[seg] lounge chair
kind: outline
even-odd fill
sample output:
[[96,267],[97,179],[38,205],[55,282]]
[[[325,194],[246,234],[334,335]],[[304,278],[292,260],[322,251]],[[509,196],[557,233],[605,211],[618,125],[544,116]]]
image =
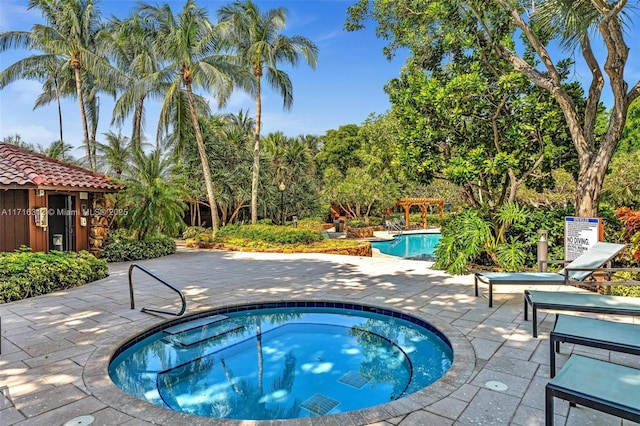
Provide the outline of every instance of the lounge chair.
[[590,292],[565,292],[545,291],[525,290],[524,299],[524,319],[528,321],[528,305],[532,306],[533,337],[537,337],[538,332],[537,309],[547,309],[557,311],[586,312],[607,314],[640,316],[640,297],[609,296]]
[[576,404],[587,407],[636,422],[640,422],[640,401],[639,395],[640,370],[635,368],[620,365],[579,355],[572,355],[557,375],[545,386],[545,422],[546,426],[552,426],[554,421],[554,397],[566,400],[572,404]]
[[569,343],[636,355],[640,355],[640,325],[636,324],[608,321],[585,317],[559,314],[556,318],[554,328],[550,335],[550,377],[554,378],[556,367],[556,354],[560,349],[560,343]]
[[625,245],[605,242],[598,242],[570,263],[566,265],[564,269],[556,273],[552,272],[475,272],[475,296],[479,297],[478,284],[481,282],[489,285],[489,307],[492,307],[493,297],[493,286],[498,284],[503,285],[564,285],[585,280],[591,276],[596,270],[600,268],[612,259],[621,251],[625,248]]

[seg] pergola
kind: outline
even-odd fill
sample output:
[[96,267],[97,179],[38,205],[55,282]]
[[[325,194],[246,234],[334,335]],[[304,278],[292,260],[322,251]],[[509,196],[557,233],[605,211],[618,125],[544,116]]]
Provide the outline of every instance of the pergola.
[[415,205],[419,206],[421,214],[421,222],[420,224],[422,228],[427,228],[427,207],[431,205],[438,205],[440,218],[442,221],[445,200],[441,198],[400,198],[396,203],[396,205],[403,207],[405,215],[405,229],[410,229],[410,224],[409,220],[410,216],[410,208]]

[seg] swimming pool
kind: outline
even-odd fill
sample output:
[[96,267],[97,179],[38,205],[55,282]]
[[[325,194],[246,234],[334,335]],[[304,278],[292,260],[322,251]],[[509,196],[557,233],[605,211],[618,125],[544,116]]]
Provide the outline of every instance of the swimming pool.
[[435,252],[436,246],[441,237],[441,233],[417,233],[415,234],[410,234],[396,235],[393,240],[372,242],[371,244],[373,248],[378,249],[382,253],[403,258],[435,261]]
[[123,390],[143,400],[177,411],[217,418],[259,420],[311,417],[346,412],[392,401],[418,391],[442,377],[452,365],[453,352],[446,336],[421,319],[391,310],[350,303],[328,302],[280,302],[224,308],[173,321],[155,328],[128,342],[116,351],[109,366],[109,377]]

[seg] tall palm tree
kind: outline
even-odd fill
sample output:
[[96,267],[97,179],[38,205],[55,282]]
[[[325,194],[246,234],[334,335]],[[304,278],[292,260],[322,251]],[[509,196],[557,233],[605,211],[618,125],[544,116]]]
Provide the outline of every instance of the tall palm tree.
[[151,87],[142,83],[146,83],[145,77],[158,71],[161,67],[161,61],[157,54],[153,41],[154,41],[155,30],[152,23],[145,21],[138,13],[135,13],[123,20],[114,17],[107,26],[108,31],[104,33],[110,44],[114,61],[127,77],[129,83],[119,97],[115,105],[113,112],[112,124],[121,125],[129,114],[133,116],[131,141],[134,147],[139,147],[142,142],[142,131],[144,123],[144,107],[147,96],[162,93],[163,87]]
[[218,14],[228,33],[232,45],[242,59],[243,65],[251,71],[254,80],[252,90],[256,103],[256,116],[254,134],[254,155],[252,175],[251,220],[254,225],[257,221],[259,172],[260,164],[261,100],[261,87],[263,74],[269,85],[280,93],[283,98],[283,109],[291,109],[293,102],[293,90],[292,83],[287,73],[277,67],[283,62],[296,67],[302,56],[313,69],[317,64],[318,47],[310,40],[301,36],[288,37],[282,34],[286,21],[286,9],[282,8],[272,9],[264,13],[250,0],[238,1],[219,9]]
[[[91,143],[85,101],[86,91],[84,87],[89,73],[111,78],[113,69],[104,58],[96,52],[94,43],[100,30],[100,13],[93,0],[29,0],[29,9],[39,8],[46,23],[34,25],[30,31],[9,31],[0,34],[0,52],[13,48],[20,48],[42,52],[18,62],[33,69],[37,64],[44,70],[47,64],[63,61],[73,70],[76,96],[79,104],[87,160],[91,168],[95,169],[95,160],[92,155]],[[18,72],[21,68],[15,64],[0,74],[0,89],[6,84],[23,77]]]
[[62,97],[71,95],[75,92],[74,75],[67,63],[60,58],[52,56],[49,61],[39,61],[32,63],[37,68],[22,73],[23,78],[34,78],[42,82],[43,91],[36,100],[34,105],[34,109],[47,105],[55,101],[57,106],[59,130],[59,140],[64,142],[63,133],[63,123],[61,101]]
[[221,54],[222,43],[218,29],[211,24],[205,10],[199,8],[193,0],[187,0],[181,12],[176,16],[167,4],[159,7],[146,4],[142,4],[139,11],[142,16],[154,21],[157,29],[157,34],[155,46],[162,58],[168,61],[168,67],[143,79],[152,84],[170,79],[171,83],[164,99],[161,115],[167,115],[166,110],[171,110],[175,101],[180,98],[181,86],[185,89],[192,125],[196,140],[212,216],[213,233],[217,231],[219,221],[215,193],[203,138],[198,119],[194,89],[213,90],[219,105],[223,105],[230,95],[235,83],[248,87],[244,82],[239,68],[234,66],[229,57]]

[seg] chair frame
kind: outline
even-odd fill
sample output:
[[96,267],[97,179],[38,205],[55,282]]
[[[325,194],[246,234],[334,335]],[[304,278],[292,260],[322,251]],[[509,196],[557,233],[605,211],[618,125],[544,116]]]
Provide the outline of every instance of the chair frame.
[[[597,306],[571,305],[552,302],[543,302],[535,301],[531,294],[531,290],[524,290],[524,320],[528,321],[528,305],[531,305],[532,311],[532,319],[533,327],[532,331],[534,339],[538,337],[537,309],[548,309],[558,311],[589,312],[593,313],[640,316],[640,309],[637,310],[625,307],[621,308]],[[586,297],[612,297],[614,296],[606,296],[595,294],[585,294]]]
[[[568,315],[556,314],[554,328],[550,334],[550,377],[553,378],[556,373],[556,353],[560,351],[560,343],[569,343],[636,355],[640,355],[640,339],[637,345],[633,345],[623,342],[619,342],[611,340],[603,340],[590,337],[587,329],[584,334],[579,335],[567,333],[557,329],[559,320],[563,317],[568,317]],[[612,330],[616,328],[624,328],[637,327],[640,332],[640,325],[608,321],[578,316],[572,318],[573,321],[585,322],[585,327],[597,320],[602,325]]]
[[[558,385],[551,380],[545,387],[545,426],[553,426],[554,422],[554,397],[568,401],[572,405],[581,405],[590,408],[622,418],[636,422],[640,422],[640,409],[633,407],[626,407],[612,400],[605,399],[583,393],[573,389]],[[607,361],[595,360],[595,361],[604,365],[609,364]],[[585,357],[575,356],[578,358],[573,362],[580,362],[579,358],[587,358]],[[618,367],[624,368],[622,365]]]
[[[475,296],[479,297],[479,291],[478,284],[481,282],[489,285],[489,307],[493,307],[493,285],[565,285],[588,282],[587,279],[597,280],[596,275],[604,271],[610,271],[602,276],[611,280],[614,271],[627,271],[634,268],[611,268],[612,259],[616,257],[626,246],[622,244],[606,243],[610,245],[619,246],[618,250],[614,253],[610,253],[610,256],[596,267],[572,267],[571,263],[579,259],[578,258],[568,263],[561,272],[556,273],[552,272],[546,272],[546,265],[551,264],[556,264],[567,263],[567,260],[539,260],[538,265],[539,271],[532,274],[545,274],[549,279],[526,280],[521,277],[517,279],[498,279],[486,276],[486,271],[474,271]],[[590,272],[583,277],[577,279],[569,275],[577,272]]]

